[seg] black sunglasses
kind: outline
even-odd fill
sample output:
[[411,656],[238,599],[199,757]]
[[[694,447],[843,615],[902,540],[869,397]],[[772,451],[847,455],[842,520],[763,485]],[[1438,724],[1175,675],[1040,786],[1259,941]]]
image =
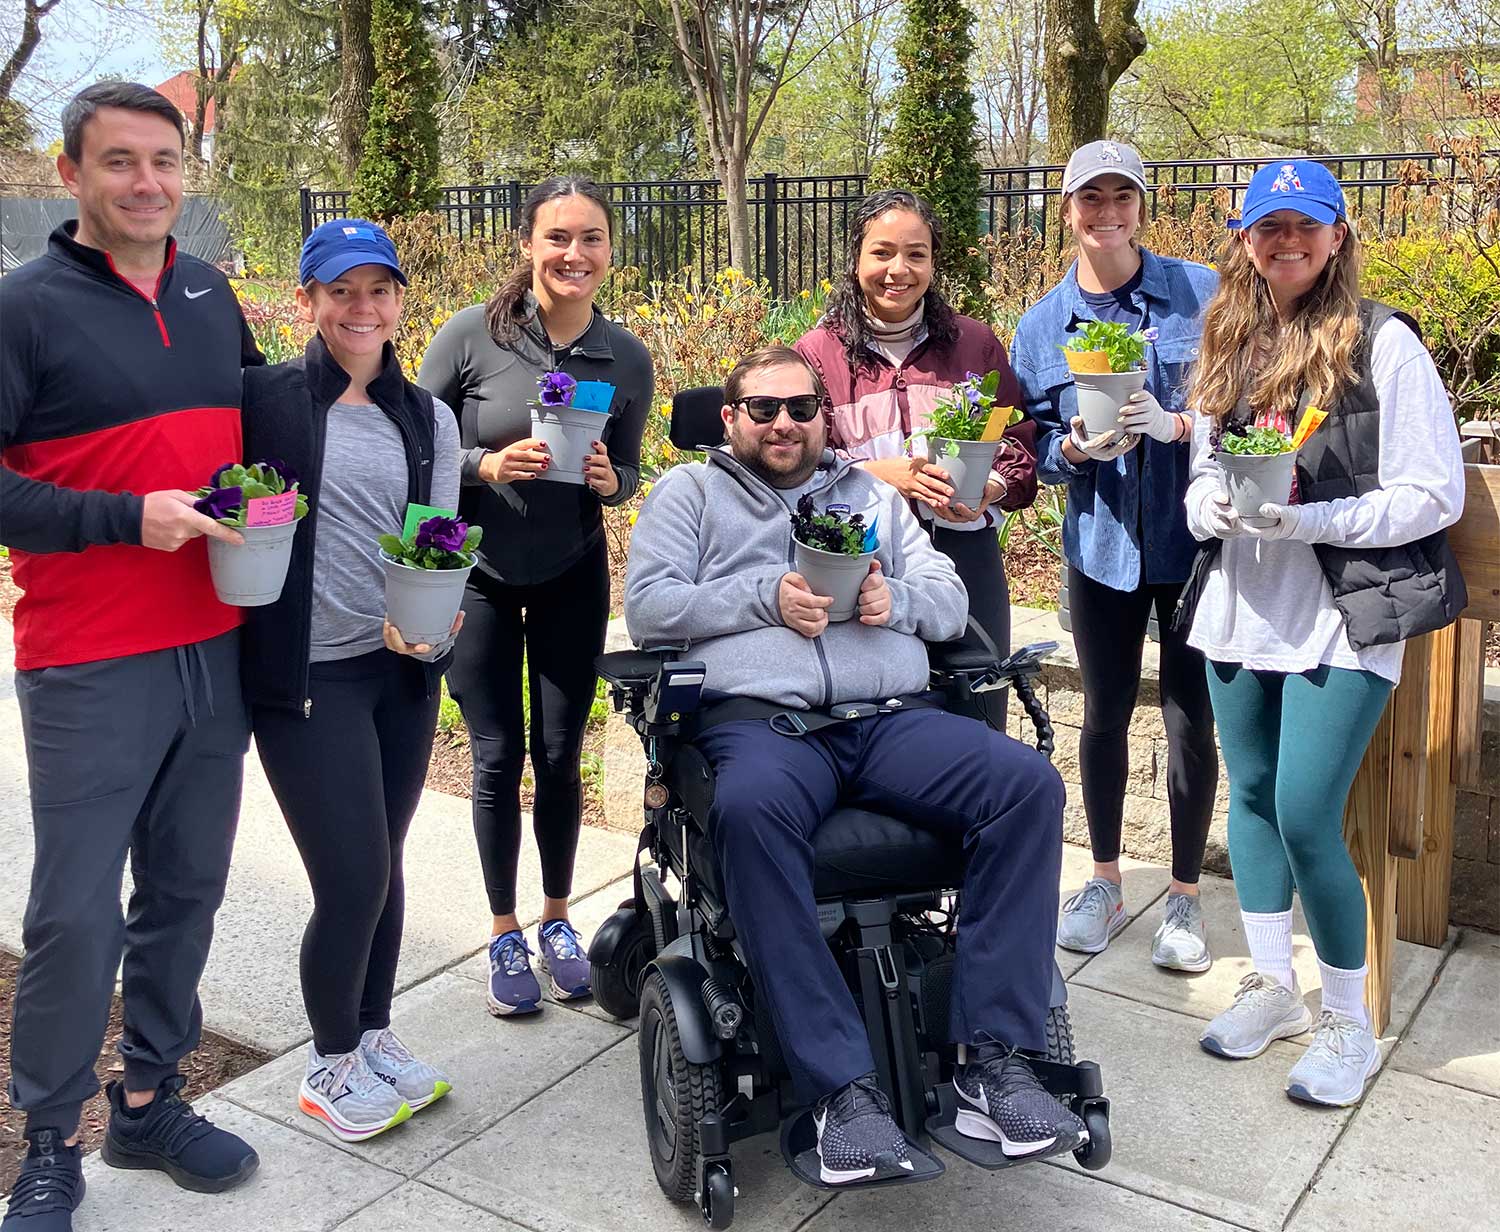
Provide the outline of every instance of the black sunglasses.
[[751,396],[739,399],[736,405],[744,409],[752,422],[763,425],[772,423],[784,407],[794,422],[809,423],[817,417],[822,407],[822,400],[816,393],[787,397],[765,396]]

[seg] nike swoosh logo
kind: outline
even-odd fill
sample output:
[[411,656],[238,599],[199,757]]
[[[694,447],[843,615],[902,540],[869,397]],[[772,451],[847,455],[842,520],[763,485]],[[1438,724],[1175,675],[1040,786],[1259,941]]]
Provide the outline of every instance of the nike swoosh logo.
[[214,288],[210,287],[202,290],[196,291],[184,289],[185,299],[193,300],[209,293]]

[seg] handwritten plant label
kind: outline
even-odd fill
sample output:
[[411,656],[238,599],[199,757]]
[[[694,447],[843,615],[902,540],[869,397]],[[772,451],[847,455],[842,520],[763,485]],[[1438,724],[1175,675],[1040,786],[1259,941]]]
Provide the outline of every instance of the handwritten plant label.
[[249,499],[246,504],[245,523],[246,527],[261,527],[283,525],[294,520],[296,508],[297,491],[289,491],[280,494]]
[[582,381],[577,384],[571,403],[572,409],[592,411],[609,414],[616,387],[611,383],[599,381]]

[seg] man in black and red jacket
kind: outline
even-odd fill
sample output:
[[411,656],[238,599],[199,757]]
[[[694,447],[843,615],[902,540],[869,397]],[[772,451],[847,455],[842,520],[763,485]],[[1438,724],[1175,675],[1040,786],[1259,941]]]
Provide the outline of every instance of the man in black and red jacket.
[[[137,84],[101,83],[81,92],[66,108],[59,171],[79,204],[79,219],[52,233],[47,254],[0,280],[0,541],[8,546],[22,597],[15,611],[16,683],[29,764],[35,855],[15,1000],[9,1097],[27,1116],[28,1153],[9,1203],[2,1232],[67,1232],[83,1189],[76,1136],[82,1103],[99,1090],[93,1068],[105,1033],[115,973],[123,955],[123,1081],[109,1083],[110,1120],[102,1158],[114,1166],[161,1169],[194,1191],[222,1191],[249,1175],[259,1161],[249,1145],[195,1115],[180,1099],[179,1061],[198,1041],[202,1018],[197,993],[228,871],[249,733],[238,670],[239,611],[218,602],[210,579],[204,535],[239,542],[238,534],[192,509],[193,492],[223,463],[241,460],[241,367],[262,362],[231,288],[219,270],[178,252],[170,235],[182,201],[183,133],[180,112],[162,95]],[[118,898],[127,851],[135,882],[125,919]]]

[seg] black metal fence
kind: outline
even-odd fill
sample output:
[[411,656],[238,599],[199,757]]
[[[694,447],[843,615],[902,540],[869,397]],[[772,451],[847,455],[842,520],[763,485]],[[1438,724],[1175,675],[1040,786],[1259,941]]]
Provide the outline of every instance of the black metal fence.
[[[840,272],[847,221],[866,192],[866,176],[785,177],[772,173],[748,181],[753,253],[744,274],[765,279],[780,298]],[[715,179],[602,183],[616,214],[615,258],[618,265],[638,268],[646,282],[664,280],[688,270],[707,279],[729,263],[727,212],[721,187]],[[1340,181],[1365,230],[1405,231],[1411,210],[1406,194],[1396,195],[1397,187],[1450,181],[1460,175],[1455,157],[1430,153],[1353,154],[1320,159]],[[981,231],[994,236],[1030,228],[1045,238],[1058,224],[1061,166],[993,168],[981,173]],[[1279,159],[1214,159],[1146,163],[1157,206],[1185,217],[1223,189],[1233,210],[1256,168]],[[514,230],[529,184],[515,182],[442,188],[438,208],[454,237],[480,239]],[[348,192],[301,189],[302,233],[348,211]]]

